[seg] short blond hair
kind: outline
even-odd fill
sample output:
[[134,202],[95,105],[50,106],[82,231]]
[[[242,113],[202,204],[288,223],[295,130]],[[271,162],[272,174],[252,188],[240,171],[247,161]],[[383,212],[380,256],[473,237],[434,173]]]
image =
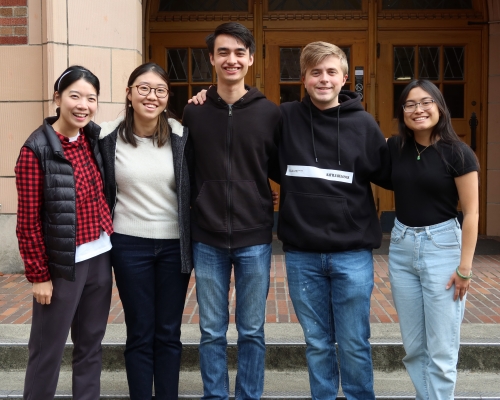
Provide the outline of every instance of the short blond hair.
[[337,46],[333,44],[321,41],[319,41],[310,43],[303,48],[300,57],[300,63],[301,75],[305,76],[307,69],[314,67],[322,62],[326,58],[330,56],[335,56],[339,58],[341,63],[341,67],[343,75],[348,74],[348,62],[345,53]]

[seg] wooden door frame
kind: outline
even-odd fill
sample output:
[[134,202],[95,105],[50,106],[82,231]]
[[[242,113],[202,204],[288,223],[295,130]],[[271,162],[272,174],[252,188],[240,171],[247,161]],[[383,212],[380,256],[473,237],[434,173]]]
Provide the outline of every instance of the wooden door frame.
[[[393,111],[392,96],[393,80],[392,76],[393,66],[392,48],[399,45],[418,46],[424,45],[437,46],[449,44],[463,45],[471,49],[465,57],[466,78],[465,107],[462,125],[468,122],[471,110],[477,113],[479,120],[476,151],[481,166],[483,166],[479,174],[480,182],[486,182],[486,171],[485,167],[487,155],[486,147],[487,141],[487,85],[483,82],[487,76],[487,64],[482,57],[484,53],[484,31],[481,27],[473,29],[448,29],[444,31],[439,29],[434,30],[422,29],[416,32],[407,30],[396,32],[392,30],[379,30],[380,56],[378,63],[379,70],[390,70],[391,74],[378,76],[378,114],[384,134],[388,137],[397,133],[397,121],[392,117],[388,127],[386,114]],[[480,197],[479,212],[480,216],[479,223],[479,233],[483,235],[486,231],[486,185],[481,184],[479,189]],[[388,192],[380,196],[386,204],[392,203],[392,209],[394,210],[393,196]],[[479,92],[477,98],[471,99],[469,87],[477,87]],[[472,106],[466,102],[474,99],[478,106]],[[471,62],[477,64],[472,72],[466,70],[472,66]],[[389,90],[390,96],[386,94]]]
[[[262,53],[266,33],[274,31],[305,32],[360,30],[366,32],[368,38],[367,45],[367,59],[365,65],[365,94],[366,108],[378,121],[379,91],[384,89],[379,81],[380,77],[377,60],[379,37],[383,32],[389,32],[397,39],[398,32],[435,30],[440,34],[450,29],[469,30],[482,30],[482,70],[479,82],[481,89],[481,103],[482,109],[479,120],[483,133],[477,145],[481,155],[480,162],[482,167],[480,193],[481,198],[479,232],[483,235],[486,231],[486,167],[487,141],[488,67],[489,41],[487,22],[488,18],[487,0],[473,0],[474,10],[443,11],[437,10],[382,10],[381,0],[363,0],[362,11],[313,11],[269,12],[266,8],[263,0],[249,0],[249,10],[253,10],[253,14],[246,12],[215,12],[211,13],[195,12],[186,12],[169,15],[152,12],[159,0],[143,0],[142,5],[144,26],[143,37],[144,48],[142,61],[147,61],[152,58],[151,33],[174,32],[181,36],[188,32],[210,32],[222,22],[231,20],[240,22],[254,32],[257,46],[256,61],[247,77],[252,79],[250,83],[265,91],[265,71],[266,55]],[[318,37],[313,40],[325,40]]]

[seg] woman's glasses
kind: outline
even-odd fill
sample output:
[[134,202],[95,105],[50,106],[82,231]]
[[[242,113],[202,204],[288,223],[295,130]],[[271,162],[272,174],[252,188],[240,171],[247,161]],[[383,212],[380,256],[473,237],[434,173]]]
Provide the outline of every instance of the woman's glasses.
[[139,85],[131,86],[131,88],[136,86],[138,93],[142,96],[146,96],[153,90],[155,91],[155,95],[159,98],[165,98],[169,94],[169,90],[167,88],[163,87],[159,87],[153,88],[148,85],[141,84],[143,85]]
[[426,111],[432,108],[433,105],[435,101],[432,99],[426,99],[419,102],[407,102],[402,106],[404,110],[404,112],[411,113],[415,112],[418,106],[420,106],[421,111]]

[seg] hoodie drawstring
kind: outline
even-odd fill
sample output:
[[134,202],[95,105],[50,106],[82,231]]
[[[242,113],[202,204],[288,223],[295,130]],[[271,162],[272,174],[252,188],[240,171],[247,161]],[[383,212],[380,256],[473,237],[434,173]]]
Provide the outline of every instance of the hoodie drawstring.
[[314,155],[316,163],[318,162],[317,155],[315,147],[314,132],[313,125],[312,110],[310,106],[309,105],[310,116],[311,128],[312,142]]
[[337,131],[338,149],[338,161],[339,165],[341,165],[340,156],[340,108],[341,106],[339,104],[337,111]]
[[[340,104],[337,109],[337,138],[338,144],[337,142],[338,154],[338,164],[341,165],[340,156]],[[312,143],[314,155],[314,157],[317,164],[318,160],[315,145],[315,141],[313,123],[312,109],[311,108],[309,104],[310,118],[311,127]]]

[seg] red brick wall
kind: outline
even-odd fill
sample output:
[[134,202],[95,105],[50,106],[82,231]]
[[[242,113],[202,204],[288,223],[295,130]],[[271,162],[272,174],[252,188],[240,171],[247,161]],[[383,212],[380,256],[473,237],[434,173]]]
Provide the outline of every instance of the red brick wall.
[[9,45],[28,44],[28,26],[27,19],[28,13],[27,0],[0,0],[0,45]]

